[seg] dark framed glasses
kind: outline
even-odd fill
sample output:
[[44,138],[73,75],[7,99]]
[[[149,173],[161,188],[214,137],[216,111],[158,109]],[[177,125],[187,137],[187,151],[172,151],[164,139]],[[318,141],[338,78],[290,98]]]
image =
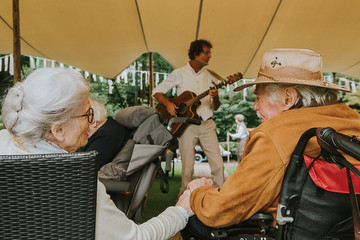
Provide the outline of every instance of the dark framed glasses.
[[73,118],[87,117],[89,123],[92,123],[94,118],[94,112],[92,108],[90,107],[86,113],[82,115],[76,116]]

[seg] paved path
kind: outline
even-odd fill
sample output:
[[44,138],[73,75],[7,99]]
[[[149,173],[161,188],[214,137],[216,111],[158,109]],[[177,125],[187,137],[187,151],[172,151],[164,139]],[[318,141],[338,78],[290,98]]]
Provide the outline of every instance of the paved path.
[[[210,167],[208,163],[209,162],[204,162],[200,163],[195,163],[194,166],[194,178],[206,177],[210,177],[211,175]],[[229,177],[229,173],[226,170],[227,168],[236,168],[238,165],[237,161],[230,161],[229,163],[225,162],[224,163],[224,168],[225,166],[224,173],[225,178]],[[177,169],[181,168],[181,161],[175,161],[175,168]],[[231,173],[234,171],[233,170],[229,172]]]

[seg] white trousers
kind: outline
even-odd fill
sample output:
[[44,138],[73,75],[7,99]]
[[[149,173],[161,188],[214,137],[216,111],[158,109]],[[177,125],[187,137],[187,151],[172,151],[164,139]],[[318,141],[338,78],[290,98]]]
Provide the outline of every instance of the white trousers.
[[211,172],[211,177],[216,187],[221,187],[224,182],[224,169],[223,160],[221,156],[218,139],[216,133],[216,124],[211,118],[205,121],[201,121],[201,125],[190,124],[183,133],[179,139],[179,149],[181,157],[182,165],[182,186],[180,190],[180,194],[185,190],[187,185],[193,178],[194,169],[195,153],[195,145],[199,144],[204,152],[208,160],[210,166]]

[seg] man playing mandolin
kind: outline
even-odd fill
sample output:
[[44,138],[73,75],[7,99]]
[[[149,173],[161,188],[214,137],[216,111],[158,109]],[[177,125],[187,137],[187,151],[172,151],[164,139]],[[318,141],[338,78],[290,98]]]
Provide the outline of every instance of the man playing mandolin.
[[[210,95],[203,98],[200,105],[194,105],[188,111],[192,117],[201,119],[201,124],[197,125],[189,124],[179,137],[179,146],[182,162],[182,186],[179,193],[181,193],[186,189],[187,185],[193,178],[195,155],[195,145],[199,143],[208,159],[211,170],[211,175],[215,186],[221,187],[224,181],[224,168],[216,132],[216,127],[215,123],[212,119],[213,114],[212,110],[218,109],[221,104],[219,98],[218,91],[213,85],[217,80],[206,68],[211,57],[211,51],[212,45],[209,41],[203,40],[196,40],[191,43],[188,53],[190,60],[185,66],[174,70],[165,80],[154,89],[153,96],[161,104],[165,107],[167,112],[173,116],[185,116],[180,113],[179,105],[164,96],[164,94],[176,86],[178,98],[185,95],[189,92],[190,96],[196,96],[192,93],[199,94],[205,91]],[[184,99],[187,101],[192,99]]]

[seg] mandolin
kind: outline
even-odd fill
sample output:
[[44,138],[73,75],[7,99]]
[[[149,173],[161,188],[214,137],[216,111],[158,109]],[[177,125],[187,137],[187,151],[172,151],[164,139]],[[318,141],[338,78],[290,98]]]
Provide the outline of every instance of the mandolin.
[[[177,112],[177,117],[185,117],[189,119],[200,119],[196,111],[197,107],[201,104],[201,99],[209,95],[209,90],[208,90],[198,95],[190,91],[186,91],[181,94],[177,97],[168,99],[172,102],[178,107]],[[239,80],[243,77],[240,72],[229,76],[224,81],[217,84],[213,83],[215,89],[218,89],[225,85],[229,84],[233,84],[235,82]],[[180,137],[188,125],[189,124],[183,123],[175,123],[171,129],[171,134],[175,137]],[[168,113],[164,104],[158,103],[156,107],[157,110],[160,114],[165,120],[167,123],[173,116],[169,113]]]

